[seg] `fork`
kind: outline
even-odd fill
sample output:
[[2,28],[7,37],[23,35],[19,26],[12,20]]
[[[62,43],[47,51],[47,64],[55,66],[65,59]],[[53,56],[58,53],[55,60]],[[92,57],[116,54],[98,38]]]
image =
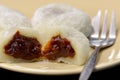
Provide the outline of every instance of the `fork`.
[[79,80],[88,80],[93,71],[96,64],[97,57],[99,52],[101,48],[105,48],[111,46],[115,43],[116,37],[116,14],[113,10],[112,12],[112,16],[110,25],[108,35],[107,32],[107,24],[108,12],[106,9],[104,15],[103,26],[101,32],[100,31],[100,26],[101,14],[101,10],[99,10],[97,14],[92,20],[92,24],[94,29],[94,33],[92,35],[91,34],[89,38],[90,42],[90,46],[95,48],[94,52],[93,52],[88,60],[85,65],[83,69],[79,78]]

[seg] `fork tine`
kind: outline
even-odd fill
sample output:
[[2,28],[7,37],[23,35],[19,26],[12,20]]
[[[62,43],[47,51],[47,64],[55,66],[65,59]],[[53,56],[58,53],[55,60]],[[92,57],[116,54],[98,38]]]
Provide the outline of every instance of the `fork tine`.
[[110,27],[109,32],[109,36],[107,37],[114,39],[116,38],[116,14],[113,10],[112,12],[112,15]]
[[101,10],[99,10],[96,16],[92,19],[92,23],[94,30],[94,34],[93,34],[89,37],[99,38],[100,23],[101,14]]
[[108,15],[108,11],[106,10],[105,9],[104,18],[102,30],[100,39],[101,38],[102,39],[106,39],[107,29],[107,25]]

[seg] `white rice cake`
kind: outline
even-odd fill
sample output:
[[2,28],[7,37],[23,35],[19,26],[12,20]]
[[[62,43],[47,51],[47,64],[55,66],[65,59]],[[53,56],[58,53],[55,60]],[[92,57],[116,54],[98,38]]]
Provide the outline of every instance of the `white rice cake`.
[[34,15],[32,19],[32,23],[33,27],[38,28],[36,27],[49,26],[55,26],[53,25],[64,26],[73,27],[83,33],[88,37],[93,31],[92,25],[91,24],[91,20],[89,16],[87,14],[80,10],[68,5],[62,4],[51,4],[41,7],[35,11]]

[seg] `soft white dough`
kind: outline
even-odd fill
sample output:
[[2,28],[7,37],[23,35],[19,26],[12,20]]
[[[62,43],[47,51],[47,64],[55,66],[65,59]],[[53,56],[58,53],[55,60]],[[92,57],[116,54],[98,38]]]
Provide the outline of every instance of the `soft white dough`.
[[13,38],[14,34],[18,31],[21,32],[19,33],[25,36],[38,38],[36,39],[40,42],[41,42],[40,39],[40,35],[39,37],[38,31],[35,30],[31,28],[23,27],[19,27],[21,28],[15,28],[11,29],[13,28],[4,30],[3,29],[0,33],[0,40],[1,38],[0,43],[0,62],[22,62],[33,61],[35,60],[29,60],[17,59],[13,57],[6,54],[5,55],[5,51],[4,46],[9,43],[9,41]]
[[41,27],[44,25],[45,26],[52,26],[56,25],[61,26],[59,25],[64,26],[73,27],[78,30],[84,33],[87,37],[92,33],[93,29],[91,25],[91,20],[89,16],[85,13],[84,12],[73,7],[68,5],[63,4],[59,4],[55,3],[57,4],[51,4],[41,7],[35,11],[34,15],[32,19],[32,24],[34,28]]
[[4,6],[0,6],[0,30],[3,29],[7,29],[13,27],[32,27],[30,20],[24,15],[21,13],[13,9],[8,8]]
[[67,57],[63,58],[65,57],[61,57],[54,61],[57,62],[61,62],[61,61],[68,64],[81,65],[85,63],[88,58],[89,54],[90,47],[89,46],[89,42],[85,35],[77,30],[73,28],[65,27],[67,26],[63,26],[57,27],[59,26],[47,27],[43,27],[45,26],[41,27],[41,31],[42,30],[40,33],[41,35],[44,34],[44,36],[41,36],[42,41],[41,44],[43,45],[42,50],[44,50],[46,45],[51,39],[51,38],[56,36],[59,35],[63,38],[66,38],[69,42],[70,40],[70,43],[72,47],[75,51],[75,56],[73,58]]

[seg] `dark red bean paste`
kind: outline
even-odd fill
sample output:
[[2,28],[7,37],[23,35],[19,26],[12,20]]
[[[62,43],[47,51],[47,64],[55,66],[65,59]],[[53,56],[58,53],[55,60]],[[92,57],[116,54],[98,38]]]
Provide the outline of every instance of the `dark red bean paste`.
[[6,43],[8,44],[4,46],[5,52],[7,54],[14,57],[15,58],[19,58],[27,60],[31,60],[37,58],[39,58],[41,55],[41,45],[37,39],[38,38],[23,36],[25,35],[21,35],[19,31],[17,31],[10,42],[8,43]]
[[70,43],[66,38],[62,38],[60,37],[62,36],[58,35],[54,37],[52,37],[52,38],[48,43],[45,48],[45,51],[44,49],[43,54],[47,59],[52,60],[56,60],[57,58],[64,57],[73,57],[75,54],[75,52]]

